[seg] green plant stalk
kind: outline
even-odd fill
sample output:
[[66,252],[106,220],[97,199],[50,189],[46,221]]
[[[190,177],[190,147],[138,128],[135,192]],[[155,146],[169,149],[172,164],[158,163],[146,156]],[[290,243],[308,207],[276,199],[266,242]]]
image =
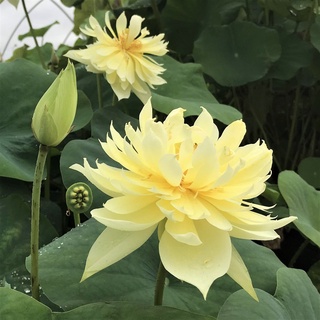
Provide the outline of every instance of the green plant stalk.
[[288,145],[286,155],[284,164],[284,168],[286,168],[288,163],[289,158],[291,153],[292,146],[294,138],[295,128],[296,130],[296,125],[298,118],[299,105],[300,101],[300,96],[301,90],[300,85],[296,88],[296,92],[295,97],[293,110],[292,121],[290,129]]
[[302,253],[309,243],[309,239],[305,239],[304,242],[303,242],[295,253],[291,260],[290,261],[288,265],[288,267],[291,267],[292,268],[296,262],[299,257]]
[[112,106],[115,106],[118,100],[117,101],[117,97],[113,92],[112,102]]
[[249,0],[246,0],[245,4],[246,8],[247,18],[248,21],[251,21],[251,12],[250,7]]
[[158,25],[159,32],[161,33],[163,30],[162,22],[161,21],[161,17],[157,4],[156,0],[151,0],[151,6]]
[[39,232],[40,210],[40,202],[41,186],[44,169],[49,147],[44,145],[40,144],[35,170],[32,192],[31,220],[31,285],[32,297],[37,300],[39,300],[39,278],[38,273],[39,243]]
[[161,261],[160,261],[157,275],[155,291],[154,298],[154,305],[157,306],[162,305],[163,299],[164,287],[165,283],[165,279],[166,271]]
[[81,214],[73,212],[74,221],[75,227],[79,226],[81,224],[80,215]]
[[33,29],[31,21],[25,4],[25,0],[22,0],[22,3],[25,15],[29,25],[30,31],[35,42],[37,52],[43,68],[46,69],[46,65],[44,59],[42,55],[41,50],[35,35],[34,29]]
[[51,159],[51,149],[49,149],[46,161],[47,167],[47,178],[44,182],[44,197],[46,200],[50,200],[50,177]]
[[102,93],[101,82],[101,78],[99,73],[97,73],[96,76],[97,83],[97,87],[98,103],[99,109],[102,109],[103,105]]

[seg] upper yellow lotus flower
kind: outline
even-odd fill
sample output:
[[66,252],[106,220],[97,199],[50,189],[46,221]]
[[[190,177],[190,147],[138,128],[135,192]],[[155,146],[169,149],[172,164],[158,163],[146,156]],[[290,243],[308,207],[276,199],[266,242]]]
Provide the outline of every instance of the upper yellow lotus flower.
[[230,237],[259,240],[270,240],[279,237],[275,230],[293,221],[295,217],[276,220],[268,216],[252,212],[254,208],[265,210],[264,206],[254,204],[246,201],[261,194],[265,188],[265,181],[269,178],[272,161],[272,151],[267,148],[265,142],[239,146],[246,132],[245,124],[240,120],[231,123],[220,136],[211,116],[204,108],[192,127],[185,124],[183,116],[184,110],[180,108],[173,110],[163,123],[155,121],[152,117],[152,107],[149,100],[142,110],[139,117],[140,128],[135,130],[130,124],[125,125],[126,138],[121,137],[111,124],[111,137],[107,136],[107,141],[100,144],[109,157],[121,164],[122,169],[96,162],[97,168],[91,168],[85,158],[83,167],[76,163],[71,168],[81,172],[96,186],[105,193],[114,198],[107,201],[103,207],[91,211],[93,217],[107,227],[93,245],[88,256],[83,278],[85,279],[121,259],[142,245],[158,227],[160,256],[165,269],[179,279],[195,285],[201,292],[205,299],[212,282],[226,273],[238,283],[252,296],[257,299],[249,274],[239,254],[232,244]]
[[35,137],[41,144],[49,146],[56,146],[66,137],[72,128],[72,125],[75,117],[77,104],[77,91],[75,70],[73,64],[68,61],[67,67],[62,71],[60,73],[38,102],[33,115],[31,126]]
[[105,29],[103,30],[96,19],[92,16],[89,19],[90,27],[86,26],[86,28],[80,30],[85,34],[92,37],[97,38],[96,42],[87,46],[87,49],[79,50],[71,50],[65,56],[73,59],[87,65],[87,70],[94,73],[103,73],[119,100],[129,97],[132,90],[144,104],[151,95],[149,87],[153,88],[153,85],[160,85],[167,82],[159,76],[166,70],[146,54],[161,56],[167,53],[167,43],[163,42],[164,34],[160,34],[154,37],[149,36],[149,31],[145,28],[141,29],[143,18],[137,15],[133,15],[130,21],[129,27],[127,27],[127,21],[124,11],[119,17],[116,22],[116,33],[112,28],[110,22],[110,11],[105,14],[105,21],[107,28],[112,36],[111,38]]

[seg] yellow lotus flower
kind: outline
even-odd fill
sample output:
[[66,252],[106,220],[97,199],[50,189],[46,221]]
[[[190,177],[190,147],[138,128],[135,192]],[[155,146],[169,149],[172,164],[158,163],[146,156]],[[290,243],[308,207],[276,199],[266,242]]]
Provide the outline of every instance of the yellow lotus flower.
[[146,54],[161,56],[167,53],[167,43],[163,42],[164,34],[160,34],[154,37],[149,36],[149,31],[145,28],[141,29],[143,18],[137,15],[133,15],[130,21],[129,27],[127,27],[127,20],[124,11],[119,17],[116,22],[116,33],[112,28],[110,22],[110,11],[105,14],[105,23],[112,37],[104,30],[100,26],[97,20],[92,15],[89,19],[90,27],[86,26],[86,28],[80,30],[85,34],[92,37],[97,38],[96,42],[87,46],[87,49],[79,50],[71,50],[65,56],[87,65],[87,70],[94,73],[103,73],[119,100],[129,97],[132,90],[144,104],[151,95],[149,87],[154,88],[153,85],[160,85],[167,82],[158,75],[163,73],[165,69],[150,57]]
[[204,108],[192,127],[185,124],[183,116],[184,110],[180,108],[172,111],[163,123],[155,121],[152,117],[152,107],[149,100],[140,113],[140,128],[135,130],[130,124],[125,125],[126,138],[122,138],[111,124],[111,137],[107,136],[107,141],[100,144],[109,157],[121,164],[122,169],[112,167],[103,163],[96,163],[97,167],[92,169],[85,158],[83,166],[75,164],[71,168],[81,172],[96,186],[105,193],[114,198],[107,201],[102,208],[92,210],[92,216],[107,227],[92,246],[88,256],[82,280],[87,278],[121,259],[142,245],[158,227],[160,256],[165,269],[176,277],[197,287],[205,298],[213,281],[226,273],[245,289],[251,296],[257,299],[249,274],[239,254],[232,244],[230,237],[260,240],[269,240],[279,237],[275,230],[293,221],[295,216],[279,220],[251,211],[255,208],[264,210],[268,208],[246,201],[259,195],[265,190],[265,181],[269,178],[272,161],[272,151],[267,148],[265,142],[239,146],[246,132],[245,124],[241,120],[231,123],[220,136],[211,116]]

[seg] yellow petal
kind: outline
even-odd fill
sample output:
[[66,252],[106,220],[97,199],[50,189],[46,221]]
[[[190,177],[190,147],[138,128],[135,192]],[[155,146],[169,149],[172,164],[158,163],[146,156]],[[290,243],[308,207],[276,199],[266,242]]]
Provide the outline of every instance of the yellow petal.
[[118,230],[129,231],[138,231],[143,230],[159,223],[165,217],[159,209],[155,204],[152,204],[139,210],[128,214],[117,214],[105,208],[98,208],[91,211],[92,217],[101,223],[107,226]]
[[179,186],[183,175],[182,170],[178,161],[175,156],[176,155],[170,154],[164,154],[166,155],[162,156],[158,163],[159,163],[159,168],[162,175],[165,180],[172,186]]
[[232,246],[232,256],[230,266],[228,272],[227,272],[230,277],[236,282],[250,295],[257,301],[259,300],[253,287],[251,279],[248,271],[241,257],[238,252],[234,246]]
[[176,241],[168,232],[164,231],[160,240],[159,248],[161,260],[166,270],[179,279],[187,282],[197,287],[206,299],[208,291],[213,281],[227,273],[230,266],[232,248],[230,239],[228,233],[215,228],[211,226],[206,222],[201,221],[197,221],[196,225],[198,232],[201,236],[202,245],[192,246]]
[[171,201],[171,205],[179,211],[185,214],[192,219],[202,219],[210,215],[210,213],[207,208],[203,204],[197,197],[196,194],[193,193],[187,190],[185,192],[181,193],[180,198]]
[[140,247],[152,234],[157,226],[154,226],[147,229],[136,232],[131,232],[115,230],[107,227],[100,235],[94,243],[91,248],[88,255],[84,272],[81,281],[83,281],[98,272],[117,262]]
[[122,12],[122,13],[118,18],[116,21],[116,27],[118,38],[120,38],[120,35],[121,37],[123,31],[127,28],[127,20],[124,12]]
[[193,221],[187,217],[182,221],[176,222],[177,221],[167,220],[165,226],[165,230],[176,240],[185,244],[193,246],[197,246],[201,244],[202,242],[200,239],[196,229]]
[[216,147],[218,148],[222,148],[226,146],[232,150],[234,150],[238,148],[246,132],[246,127],[243,121],[241,120],[237,120],[228,125],[216,143]]
[[151,97],[145,104],[140,113],[139,118],[139,123],[142,134],[143,133],[147,130],[146,125],[151,119],[152,121],[152,112]]
[[163,214],[170,220],[172,220],[178,222],[178,221],[182,221],[185,219],[185,215],[172,206],[168,200],[161,199],[157,201],[157,205]]
[[212,117],[206,109],[202,107],[202,111],[194,123],[193,128],[198,127],[200,128],[203,133],[204,134],[211,139],[212,143],[213,142],[217,141],[219,134],[218,128],[217,127],[214,123]]
[[[110,183],[110,181],[106,176],[101,174],[100,170],[95,169],[91,168],[87,160],[88,159],[84,159],[84,166],[78,165],[80,164],[75,164],[69,167],[72,169],[82,173],[88,180],[103,192],[109,195],[110,196],[117,196],[121,195],[121,194],[118,189],[114,187],[115,186]],[[108,167],[107,165],[103,165],[108,168],[110,172],[114,171],[115,168]]]
[[130,23],[128,32],[129,31],[128,35],[127,42],[130,43],[138,36],[141,31],[141,25],[144,19],[144,18],[141,17],[137,15],[133,15],[131,18]]
[[233,228],[230,232],[230,236],[241,239],[256,240],[264,241],[271,240],[281,237],[273,230],[261,231],[243,229],[236,226],[233,226]]
[[104,205],[105,208],[114,213],[121,214],[126,214],[134,212],[143,209],[143,208],[148,206],[153,203],[154,205],[158,198],[153,195],[151,196],[141,196],[129,195],[125,195],[123,196],[114,198],[107,201]]
[[289,217],[278,220],[273,219],[269,216],[265,216],[251,211],[243,211],[239,212],[224,212],[225,215],[233,226],[233,228],[230,232],[230,235],[234,237],[243,239],[260,240],[272,240],[280,237],[274,230],[278,229],[290,223],[296,219],[296,217]]
[[200,190],[213,184],[219,173],[219,165],[218,160],[215,149],[212,142],[209,138],[205,138],[203,142],[199,144],[193,155],[192,162],[193,168],[189,170],[184,182],[188,183],[191,179],[190,189],[196,190]]
[[158,173],[158,164],[161,158],[165,152],[165,147],[166,147],[156,134],[151,130],[149,130],[148,134],[145,135],[141,143],[142,149],[140,156],[146,164],[149,164],[149,170],[155,172],[153,173]]
[[105,22],[108,29],[114,38],[118,37],[117,36],[111,26],[110,22],[110,18],[111,12],[109,11],[107,11],[105,15]]

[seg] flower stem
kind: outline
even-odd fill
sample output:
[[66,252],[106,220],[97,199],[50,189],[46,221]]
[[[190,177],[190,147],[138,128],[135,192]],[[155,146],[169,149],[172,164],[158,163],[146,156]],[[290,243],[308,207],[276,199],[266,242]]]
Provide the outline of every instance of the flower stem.
[[163,299],[164,287],[165,283],[165,279],[166,271],[161,261],[160,261],[157,275],[155,291],[154,298],[154,304],[155,306],[160,305],[162,305]]
[[97,83],[97,87],[98,103],[99,109],[102,109],[103,105],[102,93],[101,84],[101,77],[99,73],[97,73],[96,76]]
[[293,110],[292,120],[290,129],[289,138],[286,155],[284,164],[284,168],[286,168],[288,164],[289,159],[291,154],[291,150],[294,138],[294,136],[296,128],[296,124],[298,119],[299,109],[300,99],[301,91],[300,84],[296,89]]
[[25,3],[25,0],[22,0],[22,3],[25,14],[27,20],[29,25],[30,31],[35,42],[36,48],[39,58],[39,59],[41,63],[43,68],[46,69],[46,65],[44,59],[39,45],[33,28],[32,25]]
[[117,97],[114,93],[112,99],[112,106],[115,106],[117,102]]
[[297,260],[304,250],[308,245],[309,243],[309,239],[305,239],[303,243],[300,246],[293,256],[288,264],[289,265],[287,266],[292,268],[295,264]]
[[81,214],[73,212],[74,221],[75,227],[79,226],[81,224],[80,215]]
[[48,152],[48,147],[44,145],[40,144],[39,149],[36,165],[33,184],[32,193],[31,219],[31,281],[32,297],[37,300],[39,300],[39,287],[38,266],[38,262],[39,252],[38,254],[39,246],[39,231],[40,209],[40,200],[41,186],[42,180],[46,159]]

